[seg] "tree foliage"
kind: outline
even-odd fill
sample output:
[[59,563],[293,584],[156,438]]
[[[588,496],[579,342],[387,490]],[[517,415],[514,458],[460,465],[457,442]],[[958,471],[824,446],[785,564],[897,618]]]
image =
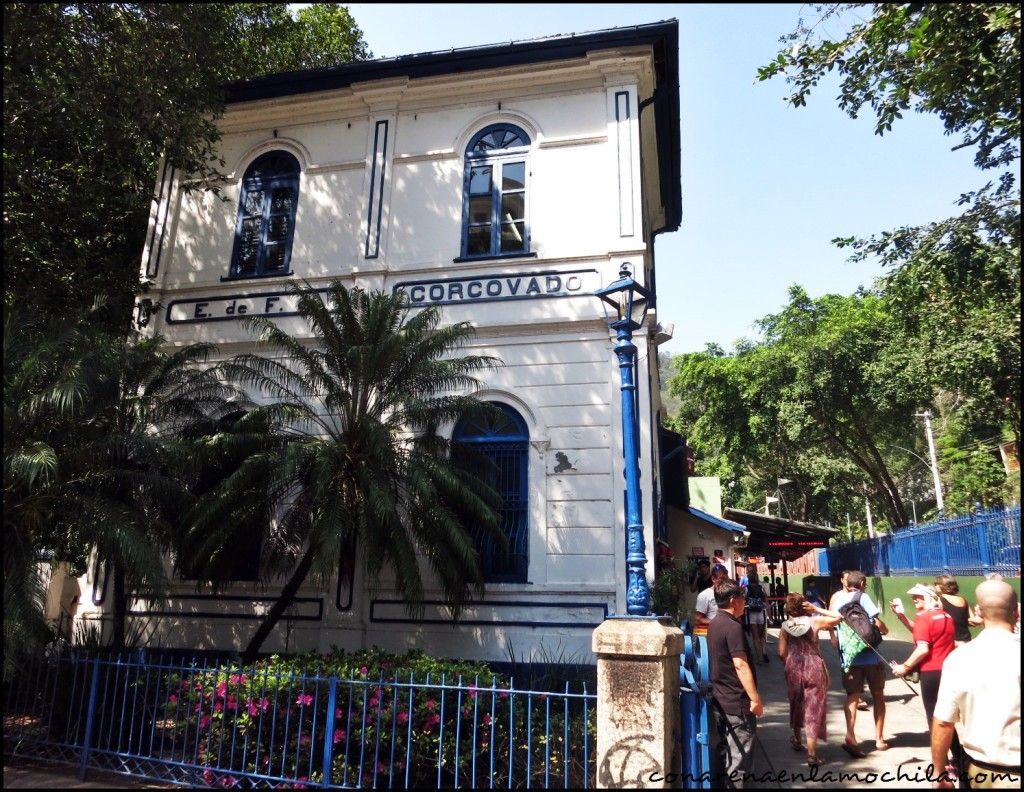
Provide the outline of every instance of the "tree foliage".
[[731,356],[717,348],[677,358],[677,373],[668,387],[684,404],[676,420],[697,452],[701,472],[723,477],[731,504],[748,508],[761,505],[765,494],[774,494],[782,477],[794,483],[782,493],[787,515],[800,520],[827,521],[849,509],[854,501],[868,494],[892,526],[909,521],[899,481],[907,472],[899,459],[886,452],[890,446],[913,444],[915,394],[894,368],[885,328],[890,319],[877,295],[827,296],[813,301],[799,286],[790,289],[790,302],[778,313],[759,320],[765,338],[759,343],[746,342]]
[[37,564],[43,554],[82,571],[93,550],[114,572],[114,645],[120,645],[125,637],[126,591],[162,592],[166,583],[163,552],[175,545],[174,515],[189,499],[184,483],[192,466],[189,439],[195,426],[209,423],[236,401],[238,393],[218,378],[216,368],[203,366],[212,348],[198,344],[165,353],[162,338],[126,337],[106,330],[109,320],[96,309],[83,316],[49,320],[11,311],[6,318],[4,338],[4,550],[5,654],[13,659],[40,639],[41,592],[36,584]]
[[[855,118],[866,106],[876,117],[876,133],[883,134],[907,110],[938,114],[947,134],[961,134],[962,140],[956,148],[976,147],[975,161],[979,168],[1003,167],[1019,158],[1020,118],[1020,8],[1015,4],[969,3],[815,4],[816,19],[808,26],[801,18],[796,29],[781,40],[787,46],[758,73],[760,81],[782,74],[794,89],[786,101],[800,107],[825,74],[835,71],[840,79],[839,107]],[[837,36],[826,33],[833,25],[842,30]]]
[[5,303],[60,315],[101,295],[121,309],[110,314],[113,322],[127,323],[132,297],[138,289],[138,267],[153,186],[162,154],[176,167],[203,177],[217,172],[217,118],[223,113],[224,83],[270,72],[336,64],[369,56],[360,32],[345,8],[334,4],[314,5],[294,15],[283,4],[99,4],[4,4],[4,69]]
[[497,362],[489,357],[455,355],[473,333],[468,323],[440,326],[440,311],[431,307],[410,315],[406,295],[348,289],[336,281],[325,299],[309,285],[294,287],[299,313],[313,330],[313,346],[288,335],[264,316],[246,320],[267,353],[237,356],[224,370],[264,401],[236,423],[236,431],[246,433],[253,424],[269,429],[261,450],[249,455],[230,476],[198,503],[189,521],[197,546],[196,558],[216,565],[219,554],[248,539],[249,523],[239,517],[253,504],[253,493],[261,493],[270,529],[263,554],[265,578],[286,577],[280,595],[251,638],[244,657],[251,660],[308,577],[323,581],[344,570],[358,553],[372,587],[378,587],[385,569],[394,573],[394,586],[414,613],[422,607],[425,586],[421,564],[425,564],[455,616],[472,590],[482,591],[482,578],[471,530],[497,530],[497,495],[478,474],[453,462],[448,441],[438,434],[439,427],[487,408],[464,392],[479,387],[475,375]]

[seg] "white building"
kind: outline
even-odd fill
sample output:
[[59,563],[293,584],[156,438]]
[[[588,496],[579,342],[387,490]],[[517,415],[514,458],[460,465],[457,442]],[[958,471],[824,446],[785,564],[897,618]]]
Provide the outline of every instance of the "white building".
[[[672,22],[394,58],[271,76],[232,86],[219,150],[227,176],[222,200],[206,189],[185,190],[190,175],[165,167],[159,175],[142,264],[154,309],[138,306],[147,331],[163,334],[171,344],[214,341],[225,358],[253,347],[238,317],[259,312],[277,316],[282,327],[301,335],[285,287],[294,279],[386,290],[405,288],[414,305],[442,304],[445,321],[471,320],[478,332],[471,353],[496,355],[506,366],[487,373],[481,397],[507,407],[508,433],[497,439],[508,461],[506,526],[517,555],[500,563],[486,558],[487,592],[454,627],[441,604],[428,605],[424,619],[413,622],[392,594],[370,598],[358,570],[352,587],[307,588],[263,648],[268,651],[372,645],[499,660],[540,651],[590,660],[590,632],[610,613],[625,613],[625,554],[619,371],[596,289],[613,281],[626,261],[638,282],[655,289],[654,237],[677,229],[681,216],[677,22]],[[242,580],[221,594],[197,593],[194,581],[178,581],[174,594],[159,610],[142,600],[133,603],[133,618],[150,618],[154,645],[242,648],[276,591]],[[666,338],[654,309],[636,336],[644,524],[651,577],[656,535],[666,531],[659,460],[657,341]],[[82,615],[110,604],[102,581],[92,572],[84,583]]]

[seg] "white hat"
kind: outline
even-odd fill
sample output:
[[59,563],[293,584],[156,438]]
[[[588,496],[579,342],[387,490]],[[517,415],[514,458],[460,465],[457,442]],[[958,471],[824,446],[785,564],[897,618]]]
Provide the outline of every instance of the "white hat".
[[927,608],[931,608],[939,604],[938,596],[934,589],[924,584],[916,584],[909,589],[907,593],[913,597],[918,596],[922,597],[925,601]]

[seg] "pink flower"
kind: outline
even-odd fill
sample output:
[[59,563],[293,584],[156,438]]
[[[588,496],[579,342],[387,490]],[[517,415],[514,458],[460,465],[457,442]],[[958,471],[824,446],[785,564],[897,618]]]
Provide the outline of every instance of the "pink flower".
[[368,670],[367,666],[363,665],[365,666],[361,666],[359,670],[359,674],[365,678],[368,674]]
[[216,687],[216,696],[219,698],[225,698],[227,694],[227,682],[220,682]]
[[376,707],[379,702],[379,698],[375,695],[370,697],[368,704],[371,707]]
[[177,703],[178,699],[177,695],[173,693],[168,696],[168,701],[173,704]]
[[309,734],[303,734],[300,739],[300,745],[305,746],[309,746],[312,740]]
[[[302,788],[302,789],[306,788],[306,783],[295,783],[291,788]],[[308,776],[302,776],[298,778],[298,782],[304,782],[308,780]]]
[[243,685],[247,683],[248,679],[247,675],[243,674],[236,674],[229,677],[229,682],[234,685],[242,684]]
[[382,762],[378,762],[376,768],[376,774],[383,774],[387,772],[387,766]]
[[423,731],[427,732],[431,731],[440,723],[441,719],[438,714],[434,713],[426,717],[421,724]]
[[208,785],[212,785],[215,778],[214,773],[209,769],[205,769],[202,774],[203,779]]
[[344,715],[343,711],[340,707],[335,709],[335,719],[341,719]]
[[311,705],[313,700],[313,695],[304,693],[298,695],[296,699],[295,704],[300,706],[307,705],[305,706]]
[[221,787],[228,788],[233,787],[237,785],[237,781],[232,775],[227,775],[221,779],[219,783]]
[[492,722],[492,718],[489,714],[485,714],[483,718],[484,725],[488,727],[490,727]]
[[201,730],[205,730],[210,724],[212,720],[211,716],[207,715],[203,715],[200,719],[199,726]]
[[218,713],[222,712],[223,710],[223,704],[220,702],[216,702],[213,706],[213,712]]
[[469,687],[468,694],[470,698],[474,698],[474,700],[477,696],[477,688],[473,687]]
[[398,724],[404,725],[408,722],[409,718],[408,712],[403,710],[398,712],[396,716],[396,720]]
[[226,704],[226,708],[237,711],[238,707],[238,699],[232,694],[227,697]]
[[250,716],[256,716],[259,712],[259,707],[255,701],[251,699],[249,699],[246,706]]
[[335,745],[345,740],[346,736],[346,731],[342,729],[334,729],[332,740]]
[[435,710],[436,702],[432,699],[428,699],[425,704],[426,708],[431,711]]
[[201,711],[202,707],[201,703],[196,703],[193,709],[194,713],[198,713]]
[[505,691],[501,691],[498,696],[502,699],[507,699],[509,694]]

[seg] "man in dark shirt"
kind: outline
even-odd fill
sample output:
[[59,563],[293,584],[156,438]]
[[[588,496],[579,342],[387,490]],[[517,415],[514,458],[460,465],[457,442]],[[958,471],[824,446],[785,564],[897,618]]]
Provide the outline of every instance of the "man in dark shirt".
[[719,740],[717,748],[718,770],[714,785],[726,788],[743,788],[743,774],[751,772],[756,720],[763,712],[763,704],[756,686],[756,676],[751,653],[746,641],[741,620],[745,606],[745,599],[742,591],[735,581],[726,580],[715,586],[715,597],[718,608],[717,617],[710,623],[707,636],[713,699],[715,706]]

